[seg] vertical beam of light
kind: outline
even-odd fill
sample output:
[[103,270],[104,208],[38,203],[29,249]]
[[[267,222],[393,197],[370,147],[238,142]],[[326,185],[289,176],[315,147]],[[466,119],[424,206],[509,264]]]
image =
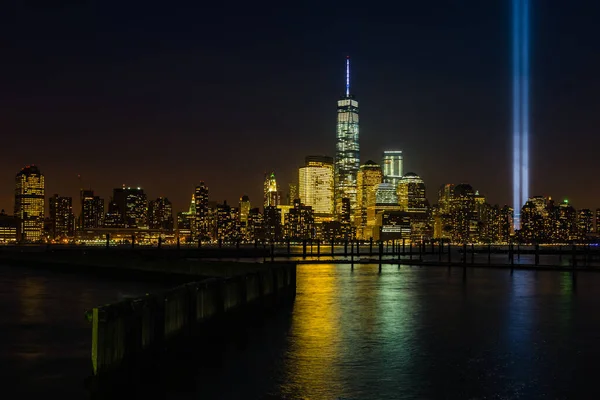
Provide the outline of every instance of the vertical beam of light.
[[530,82],[529,61],[530,48],[529,37],[529,28],[530,0],[522,0],[523,5],[522,16],[522,39],[521,43],[522,65],[522,80],[521,84],[522,102],[522,129],[521,133],[522,137],[521,160],[522,165],[521,170],[521,190],[522,194],[521,205],[525,204],[529,197],[529,86]]
[[512,65],[513,85],[513,159],[513,201],[514,223],[514,228],[518,230],[520,226],[521,176],[521,161],[520,157],[521,153],[521,137],[520,133],[521,123],[521,112],[520,77],[521,73],[520,52],[520,32],[522,27],[520,20],[521,13],[520,6],[521,0],[513,0],[512,5],[512,31],[513,61]]
[[350,93],[350,71],[349,56],[347,56],[346,65],[346,97],[349,97]]

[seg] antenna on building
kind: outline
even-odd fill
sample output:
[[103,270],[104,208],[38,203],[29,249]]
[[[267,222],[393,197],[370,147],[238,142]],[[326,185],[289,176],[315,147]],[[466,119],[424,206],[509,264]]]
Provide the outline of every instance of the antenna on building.
[[346,61],[346,97],[349,97],[350,93],[350,58],[351,57],[347,56]]

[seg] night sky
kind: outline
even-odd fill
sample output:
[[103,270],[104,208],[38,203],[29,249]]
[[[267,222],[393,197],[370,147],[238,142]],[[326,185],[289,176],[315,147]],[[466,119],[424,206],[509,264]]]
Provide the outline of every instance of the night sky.
[[[13,1],[0,6],[0,126],[1,132],[0,179],[0,207],[13,212],[14,175],[26,164],[37,163],[46,177],[47,197],[55,193],[78,198],[78,174],[107,201],[114,186],[142,186],[151,198],[168,196],[178,212],[187,207],[195,185],[203,179],[211,189],[211,200],[236,202],[245,193],[255,205],[261,204],[263,172],[274,170],[284,193],[307,154],[334,154],[336,102],[344,90],[344,58],[352,56],[352,90],[360,104],[361,159],[379,161],[383,149],[402,149],[405,155],[405,170],[420,174],[428,188],[428,197],[434,202],[440,184],[469,182],[493,203],[511,203],[511,116],[510,1],[490,0],[404,1],[355,5],[341,2],[315,3],[315,7],[273,8],[271,4],[224,2],[222,7],[204,2],[48,1]],[[569,199],[575,207],[600,207],[598,152],[600,148],[600,57],[597,26],[600,8],[597,1],[532,0],[532,82],[531,193]]]

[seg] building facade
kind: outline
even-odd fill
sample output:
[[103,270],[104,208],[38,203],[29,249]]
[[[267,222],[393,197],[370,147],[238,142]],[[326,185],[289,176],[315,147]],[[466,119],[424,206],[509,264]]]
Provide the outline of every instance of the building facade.
[[45,208],[45,183],[44,176],[36,165],[24,167],[16,176],[15,181],[15,193],[14,216],[19,220],[19,228],[17,232],[20,241],[27,242],[40,242],[43,238],[42,233],[44,228]]
[[396,150],[383,151],[382,162],[384,182],[390,183],[396,188],[403,175],[403,158],[402,151]]
[[333,158],[325,156],[307,156],[304,167],[299,168],[299,196],[300,202],[306,206],[310,206],[316,216],[332,216],[334,213],[334,175]]
[[150,201],[148,207],[148,214],[149,228],[171,232],[174,228],[174,224],[172,203],[165,197],[160,197],[155,200]]
[[54,196],[49,198],[50,228],[49,234],[51,239],[62,239],[74,237],[74,217],[71,197],[60,197],[57,193]]
[[268,207],[276,207],[281,204],[280,194],[277,188],[277,183],[275,173],[271,172],[270,174],[265,174],[265,179],[263,184],[264,204],[265,209]]
[[81,190],[80,193],[81,203],[80,228],[85,229],[104,227],[105,210],[104,212],[104,199],[94,195],[94,191],[90,189],[88,190]]

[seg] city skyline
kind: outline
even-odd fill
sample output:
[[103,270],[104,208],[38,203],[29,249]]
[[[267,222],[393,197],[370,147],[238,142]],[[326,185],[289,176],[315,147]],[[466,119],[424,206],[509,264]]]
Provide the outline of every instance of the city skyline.
[[[260,202],[262,174],[274,170],[282,188],[292,181],[307,154],[334,155],[334,102],[344,87],[344,68],[339,61],[349,53],[353,61],[353,88],[361,103],[361,165],[370,159],[380,162],[380,154],[388,148],[404,151],[404,170],[417,173],[431,189],[450,182],[469,182],[495,203],[511,204],[511,19],[510,5],[473,3],[467,12],[442,5],[437,12],[419,4],[408,5],[398,20],[385,17],[355,21],[358,28],[342,41],[332,41],[346,16],[307,18],[318,34],[308,37],[292,24],[275,25],[269,20],[252,21],[289,36],[285,44],[266,40],[260,32],[247,31],[248,23],[235,16],[230,22],[200,27],[185,24],[188,10],[173,11],[159,17],[172,24],[183,18],[182,33],[161,36],[166,46],[155,51],[156,38],[146,32],[119,42],[109,35],[94,46],[82,48],[71,33],[50,30],[42,41],[39,34],[50,20],[84,33],[88,29],[70,19],[67,11],[78,13],[86,22],[86,8],[53,10],[34,8],[21,10],[20,18],[0,28],[8,39],[7,59],[14,60],[2,66],[5,77],[11,77],[1,95],[6,154],[0,160],[0,208],[13,209],[13,175],[26,164],[37,164],[46,174],[47,197],[56,194],[77,198],[80,185],[76,175],[82,174],[84,186],[107,200],[113,188],[123,185],[143,187],[151,197],[168,196],[176,210],[187,209],[190,191],[202,180],[210,186],[213,200],[233,204],[245,193],[255,205]],[[530,195],[551,195],[558,199],[567,198],[579,207],[596,209],[600,192],[597,185],[580,185],[572,174],[592,182],[595,169],[595,150],[600,144],[595,131],[600,122],[590,106],[598,83],[594,67],[595,56],[581,51],[593,42],[587,33],[594,13],[582,13],[575,6],[561,4],[561,13],[555,13],[558,2],[550,1],[535,6],[532,16],[533,79],[531,83],[532,122]],[[233,30],[213,43],[180,41],[184,33],[191,38],[203,37],[206,29]],[[158,17],[146,9],[135,24],[142,27],[152,26]],[[234,39],[241,30],[249,33],[247,50],[239,51]],[[183,71],[170,69],[165,62],[184,58],[191,62]],[[105,60],[112,68],[94,68],[94,60]],[[127,25],[118,23],[108,31],[116,34]],[[304,55],[301,67],[290,54]],[[236,106],[240,101],[252,104],[243,110]],[[299,18],[283,13],[283,22]],[[198,152],[203,147],[226,150]],[[122,54],[131,50],[131,59],[123,59]],[[168,52],[182,42],[181,51]],[[30,144],[23,148],[21,138],[27,138]]]

